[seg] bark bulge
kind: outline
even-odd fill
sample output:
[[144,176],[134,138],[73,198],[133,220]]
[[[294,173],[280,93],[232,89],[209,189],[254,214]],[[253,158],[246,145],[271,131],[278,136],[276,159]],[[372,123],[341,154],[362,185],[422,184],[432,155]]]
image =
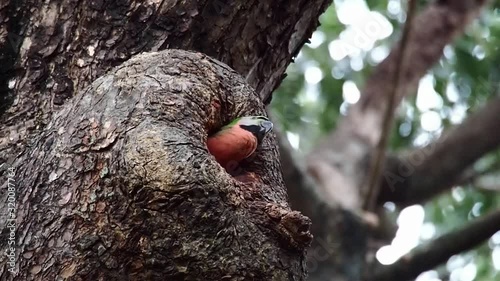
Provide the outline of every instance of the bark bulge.
[[[54,280],[63,276],[72,280],[134,279],[139,280],[305,280],[304,248],[310,244],[309,219],[289,208],[279,165],[275,139],[267,137],[253,158],[241,165],[241,174],[253,175],[243,183],[227,173],[208,152],[206,145],[207,134],[239,116],[265,114],[262,103],[257,95],[238,74],[225,65],[202,54],[176,50],[140,54],[101,77],[62,108],[31,150],[16,162],[21,182],[19,188],[20,208],[18,216],[19,234],[26,233],[19,248],[19,274],[16,280]],[[45,226],[30,230],[31,225]],[[36,253],[36,259],[26,258]]]

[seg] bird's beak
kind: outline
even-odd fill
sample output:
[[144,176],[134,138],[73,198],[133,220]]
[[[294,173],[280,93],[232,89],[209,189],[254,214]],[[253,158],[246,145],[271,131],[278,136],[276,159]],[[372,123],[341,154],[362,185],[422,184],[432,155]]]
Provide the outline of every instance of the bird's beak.
[[271,131],[273,127],[273,123],[270,121],[263,121],[261,124],[261,128],[264,132],[264,134],[266,134],[270,131]]

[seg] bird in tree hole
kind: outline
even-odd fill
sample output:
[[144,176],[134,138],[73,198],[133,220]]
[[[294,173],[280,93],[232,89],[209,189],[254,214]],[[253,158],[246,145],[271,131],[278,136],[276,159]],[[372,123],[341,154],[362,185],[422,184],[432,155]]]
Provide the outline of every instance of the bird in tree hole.
[[273,123],[265,116],[244,116],[234,120],[227,125],[223,127],[218,131],[208,137],[207,144],[208,150],[215,158],[219,164],[229,172],[236,167],[239,162],[251,156],[262,142],[267,133],[271,131],[273,127]]

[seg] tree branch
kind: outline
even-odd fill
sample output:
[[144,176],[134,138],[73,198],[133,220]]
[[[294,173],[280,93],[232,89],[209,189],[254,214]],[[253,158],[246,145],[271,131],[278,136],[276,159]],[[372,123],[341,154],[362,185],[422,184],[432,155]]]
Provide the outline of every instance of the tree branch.
[[413,0],[409,0],[409,5],[407,15],[407,21],[405,24],[400,44],[401,54],[397,59],[393,79],[392,87],[386,98],[387,98],[387,106],[384,112],[383,117],[381,136],[377,144],[374,155],[372,159],[369,172],[366,178],[366,186],[364,187],[367,192],[367,196],[365,197],[364,208],[365,210],[372,211],[376,205],[376,200],[379,193],[381,172],[384,169],[386,149],[387,144],[393,124],[394,115],[393,113],[396,107],[396,98],[398,95],[399,86],[401,78],[401,69],[403,69],[403,64],[407,62],[405,59],[406,53],[405,53],[410,34],[412,23],[416,8],[417,1]]
[[500,191],[500,186],[498,185],[500,174],[498,174],[500,167],[500,162],[496,162],[491,165],[485,169],[481,170],[476,170],[472,168],[465,170],[457,181],[456,185],[471,185],[479,189],[490,191]]
[[500,131],[497,126],[500,122],[500,97],[495,97],[481,110],[473,114],[462,123],[442,136],[436,141],[425,147],[412,152],[401,160],[388,165],[388,169],[383,173],[382,189],[378,202],[391,201],[403,206],[420,203],[450,188],[461,179],[464,170],[484,155],[500,146]]
[[312,222],[311,231],[314,237],[311,247],[307,251],[308,270],[309,274],[308,280],[312,281],[329,280],[338,280],[342,279],[357,280],[361,279],[359,268],[363,267],[366,248],[365,225],[362,219],[352,211],[346,210],[334,202],[320,196],[320,186],[317,186],[309,176],[295,160],[292,154],[293,150],[285,136],[280,130],[279,125],[274,130],[278,137],[279,149],[282,166],[283,175],[287,189],[292,209],[297,209],[310,218]]
[[[360,191],[366,173],[370,155],[381,138],[383,114],[387,106],[385,97],[390,90],[401,48],[396,47],[386,59],[376,67],[372,75],[366,83],[361,100],[350,109],[347,116],[340,121],[336,130],[322,141],[310,155],[308,159],[308,169],[317,181],[326,191],[325,196],[340,203],[349,208],[358,209],[361,205],[361,200],[359,195],[347,200],[343,194]],[[412,63],[402,69],[401,85],[399,94],[396,98],[396,104],[415,87],[418,81],[435,62],[442,56],[443,48],[452,42],[454,38],[462,32],[467,24],[476,16],[486,1],[482,0],[469,1],[465,0],[458,1],[440,1],[430,5],[420,14],[416,18],[411,31],[412,36],[408,44],[408,59]],[[338,198],[341,193],[343,198]]]
[[399,259],[396,263],[388,266],[381,266],[375,274],[368,279],[371,281],[376,281],[409,280],[416,277],[423,272],[431,269],[447,261],[451,256],[471,249],[477,246],[489,238],[498,231],[500,230],[500,209],[475,220],[462,228],[444,235],[434,240],[428,244],[420,247]]
[[[366,241],[358,231],[352,231],[356,226],[360,229],[365,226],[356,214],[361,206],[358,191],[368,166],[367,159],[380,136],[381,121],[386,104],[379,102],[390,88],[395,71],[394,67],[399,56],[399,50],[397,47],[375,70],[366,86],[361,101],[350,110],[347,117],[342,120],[336,132],[327,137],[308,158],[307,169],[316,181],[316,185],[310,182],[293,160],[287,140],[284,136],[280,137],[280,152],[284,177],[292,207],[299,209],[312,220],[313,243],[308,253],[310,280],[335,279],[336,274],[353,276],[353,280],[358,280],[354,274],[355,265],[364,263],[366,248]],[[441,57],[443,48],[455,38],[478,12],[484,1],[471,2],[464,0],[431,5],[417,17],[412,29],[412,37],[408,45],[408,61],[412,61],[412,65],[402,70],[400,94],[396,98],[396,104],[400,103],[401,96],[407,94],[425,72]],[[339,261],[343,261],[344,268],[340,267]],[[330,254],[330,250],[336,251],[335,255]],[[346,269],[345,264],[353,265]]]

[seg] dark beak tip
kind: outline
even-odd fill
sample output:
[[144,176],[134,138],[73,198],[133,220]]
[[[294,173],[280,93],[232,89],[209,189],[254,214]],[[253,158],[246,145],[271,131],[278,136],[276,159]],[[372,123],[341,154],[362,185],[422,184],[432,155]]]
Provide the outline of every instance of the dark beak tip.
[[265,123],[264,121],[262,125],[265,129],[266,134],[267,133],[271,131],[273,128],[273,123],[270,121],[265,121]]

